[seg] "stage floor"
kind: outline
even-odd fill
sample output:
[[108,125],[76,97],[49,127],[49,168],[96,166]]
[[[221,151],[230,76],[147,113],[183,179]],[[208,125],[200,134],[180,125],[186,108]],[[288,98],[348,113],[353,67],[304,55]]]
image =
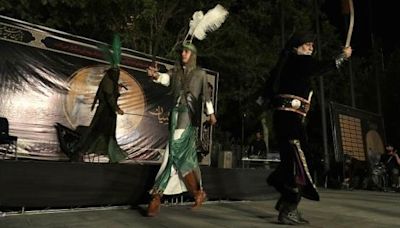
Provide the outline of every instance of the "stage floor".
[[[143,217],[142,213],[147,205],[140,205],[134,209],[121,207],[85,210],[81,209],[62,212],[53,211],[52,213],[44,211],[40,213],[27,212],[23,215],[13,214],[7,214],[0,218],[0,228],[28,228],[38,227],[45,228],[54,227],[75,228],[79,227],[86,228],[100,228],[107,227],[111,228],[146,227],[202,227],[287,227],[276,223],[277,212],[273,208],[275,199],[259,201],[220,201],[208,202],[199,210],[194,212],[188,209],[188,205],[163,206],[160,215],[154,218]],[[311,221],[310,227],[377,227],[381,228],[388,227],[397,227],[400,223],[400,193],[394,193],[363,191],[345,191],[321,189],[321,202],[303,200],[300,206],[303,216]]]

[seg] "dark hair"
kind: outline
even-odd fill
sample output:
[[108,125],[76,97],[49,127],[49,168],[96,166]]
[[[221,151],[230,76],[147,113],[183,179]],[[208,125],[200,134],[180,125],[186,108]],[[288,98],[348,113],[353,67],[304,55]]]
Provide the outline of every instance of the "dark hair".
[[390,147],[394,149],[394,146],[391,144],[386,144],[385,147],[386,148]]
[[297,31],[299,32],[295,32],[288,41],[285,46],[287,50],[288,49],[296,48],[298,47],[305,43],[310,42],[315,42],[316,38],[316,36],[314,33],[303,31]]

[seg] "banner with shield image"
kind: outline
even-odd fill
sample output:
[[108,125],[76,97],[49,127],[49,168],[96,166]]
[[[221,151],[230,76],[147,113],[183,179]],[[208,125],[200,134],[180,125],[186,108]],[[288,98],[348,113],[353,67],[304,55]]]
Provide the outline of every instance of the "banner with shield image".
[[[68,156],[61,150],[58,139],[56,127],[57,123],[74,130],[82,128],[89,125],[94,113],[91,108],[96,91],[105,71],[109,66],[103,58],[102,53],[97,47],[100,42],[6,17],[0,15],[0,116],[8,119],[9,125],[9,134],[18,136],[17,151],[17,157],[21,159],[53,160],[58,161],[69,160]],[[118,143],[129,155],[129,160],[137,160],[158,161],[164,151],[168,137],[168,117],[172,102],[168,88],[152,82],[146,74],[146,69],[152,62],[151,56],[128,49],[123,48],[119,83],[123,85],[118,103],[126,115],[118,115],[116,136]],[[210,86],[214,87],[212,96],[216,105],[217,78],[218,73],[207,70]],[[204,125],[199,135],[210,149],[212,131]],[[157,58],[156,61],[163,65],[168,69],[174,65],[173,61]],[[85,159],[93,161],[107,162],[107,157],[94,155]],[[6,148],[0,145],[0,153],[5,153]],[[7,154],[7,158],[14,158],[14,154]],[[203,117],[203,125],[207,118]]]

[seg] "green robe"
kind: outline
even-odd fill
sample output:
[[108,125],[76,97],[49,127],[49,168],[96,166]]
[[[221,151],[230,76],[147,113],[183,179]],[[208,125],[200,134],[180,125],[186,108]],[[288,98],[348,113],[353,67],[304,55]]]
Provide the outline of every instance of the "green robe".
[[179,139],[173,139],[174,132],[177,126],[177,119],[179,115],[182,115],[182,113],[188,112],[188,107],[182,105],[173,109],[170,116],[170,135],[168,144],[169,150],[167,163],[164,169],[157,176],[154,183],[151,193],[157,193],[162,194],[166,188],[170,179],[171,175],[171,169],[173,165],[178,171],[181,178],[193,170],[196,174],[201,186],[201,176],[198,162],[196,146],[196,140],[197,136],[196,132],[196,128],[191,125],[187,126]]
[[[171,89],[174,99],[179,102],[173,109],[170,116],[170,133],[168,145],[169,147],[168,160],[164,169],[160,170],[155,180],[151,193],[163,193],[167,187],[170,180],[172,165],[179,173],[180,177],[183,177],[190,172],[194,172],[201,187],[202,184],[201,175],[197,155],[197,123],[200,117],[200,108],[198,107],[201,102],[200,97],[206,101],[211,101],[208,89],[207,78],[205,71],[193,64],[188,66],[184,69],[182,66],[178,65],[168,72],[171,78]],[[175,130],[184,128],[184,131],[179,139],[173,139]],[[195,102],[191,104],[187,99],[188,92],[192,95]]]

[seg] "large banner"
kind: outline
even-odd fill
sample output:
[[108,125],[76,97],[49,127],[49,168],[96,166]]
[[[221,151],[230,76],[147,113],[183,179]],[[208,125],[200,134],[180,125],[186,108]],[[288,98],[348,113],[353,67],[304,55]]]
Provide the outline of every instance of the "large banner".
[[[52,29],[1,16],[0,17],[0,116],[7,118],[9,122],[10,134],[18,137],[17,150],[17,157],[44,160],[68,160],[65,154],[61,151],[57,137],[55,125],[59,123],[72,129],[82,126],[88,126],[94,114],[95,109],[91,112],[91,106],[98,86],[104,74],[104,70],[109,67],[103,57],[102,52],[96,47],[102,42],[68,34]],[[126,85],[127,89],[122,89],[118,102],[125,115],[118,115],[116,136],[118,143],[129,155],[130,160],[158,161],[164,151],[168,137],[168,117],[172,102],[168,87],[153,83],[146,74],[146,68],[152,63],[151,56],[128,49],[122,48],[122,55],[120,82]],[[205,122],[206,118],[204,114],[198,137],[210,151],[212,130]],[[216,98],[218,73],[206,69],[208,75],[209,85],[212,90],[213,101],[216,106]],[[173,61],[158,58],[155,60],[169,69],[174,65]],[[106,157],[100,157],[91,160],[107,161]],[[205,152],[204,156],[206,164],[210,161]]]

